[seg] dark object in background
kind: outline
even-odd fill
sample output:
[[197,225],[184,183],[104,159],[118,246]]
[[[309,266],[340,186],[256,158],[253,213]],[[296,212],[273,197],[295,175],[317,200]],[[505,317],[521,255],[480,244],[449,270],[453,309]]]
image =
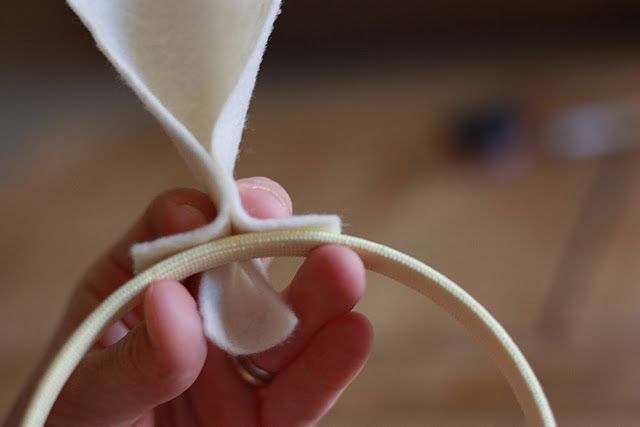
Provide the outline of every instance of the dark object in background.
[[489,104],[466,110],[453,119],[450,132],[451,136],[450,142],[455,157],[466,159],[475,159],[495,157],[512,150],[515,146],[523,143],[520,121],[520,115],[518,109],[508,104]]

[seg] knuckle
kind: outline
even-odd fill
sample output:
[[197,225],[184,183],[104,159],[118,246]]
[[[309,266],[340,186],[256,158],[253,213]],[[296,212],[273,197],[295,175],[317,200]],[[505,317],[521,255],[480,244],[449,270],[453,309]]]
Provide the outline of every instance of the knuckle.
[[208,195],[198,190],[190,188],[175,188],[166,190],[159,194],[151,203],[148,210],[153,213],[158,210],[162,210],[179,204],[183,204],[191,202],[198,202],[209,201]]
[[157,196],[151,203],[148,208],[146,214],[152,234],[158,236],[165,235],[166,231],[164,226],[175,213],[177,208],[182,205],[187,205],[199,210],[210,222],[216,215],[216,209],[209,196],[199,190],[188,188],[175,188],[166,191]]

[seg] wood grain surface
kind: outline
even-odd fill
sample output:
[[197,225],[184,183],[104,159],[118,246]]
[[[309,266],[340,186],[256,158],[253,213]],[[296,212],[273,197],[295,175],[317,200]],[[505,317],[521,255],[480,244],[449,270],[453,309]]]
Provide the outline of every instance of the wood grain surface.
[[[500,320],[520,345],[536,370],[562,425],[637,425],[640,421],[640,265],[640,168],[627,175],[631,186],[607,236],[597,242],[604,248],[594,265],[579,304],[571,309],[571,326],[563,336],[552,338],[539,327],[547,298],[566,251],[567,243],[602,159],[556,160],[537,150],[504,160],[504,168],[455,160],[445,150],[446,121],[457,107],[490,98],[509,96],[523,107],[527,119],[534,129],[557,108],[573,104],[608,101],[640,93],[640,61],[626,54],[578,57],[551,56],[386,69],[383,73],[366,69],[304,79],[266,78],[256,91],[236,176],[265,175],[280,181],[292,194],[297,213],[335,212],[343,216],[348,233],[379,241],[418,257],[458,281]],[[45,347],[77,278],[88,264],[129,225],[156,193],[173,186],[194,185],[163,132],[138,106],[133,113],[89,117],[73,116],[42,128],[29,149],[18,153],[2,173],[0,215],[0,416],[4,414]],[[368,291],[358,309],[370,316],[376,331],[375,349],[366,368],[323,423],[328,426],[519,425],[523,420],[505,381],[463,329],[431,303],[385,279],[371,276]],[[274,265],[274,283],[283,287],[298,261],[283,261]],[[114,79],[99,90],[110,91],[118,84]],[[83,102],[99,102],[87,95]]]

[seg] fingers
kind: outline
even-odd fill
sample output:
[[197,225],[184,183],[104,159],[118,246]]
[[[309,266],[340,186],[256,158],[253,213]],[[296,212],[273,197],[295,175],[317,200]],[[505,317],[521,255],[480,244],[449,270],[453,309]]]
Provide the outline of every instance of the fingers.
[[364,365],[370,351],[373,339],[373,332],[369,321],[361,314],[352,312],[335,319],[324,326],[311,340],[301,355],[279,374],[265,391],[262,409],[262,417],[264,426],[279,426],[283,425],[298,426],[313,425],[330,409],[344,390],[357,375]]
[[[154,200],[129,232],[90,268],[75,294],[64,322],[52,344],[51,351],[55,351],[78,324],[108,295],[132,277],[132,265],[129,255],[130,246],[134,243],[153,240],[159,237],[187,231],[204,225],[216,218],[216,210],[206,194],[190,189],[177,189],[164,193]],[[127,349],[145,348],[145,345],[133,345],[134,341],[144,343],[146,326],[140,325],[127,335],[130,326],[137,324],[140,318],[126,323],[120,322],[104,337],[102,344],[110,347],[103,351],[96,351],[85,357],[82,363],[83,369],[78,369],[63,392],[68,394],[69,398],[60,398],[55,410],[59,417],[67,411],[72,420],[91,414],[93,409],[115,408],[114,416],[121,417],[153,400],[162,400],[182,387],[182,382],[190,382],[190,369],[180,370],[187,373],[186,378],[172,376],[172,368],[185,362],[180,358],[174,360],[178,365],[165,365],[161,358],[156,372],[160,382],[167,380],[168,384],[160,389],[165,391],[157,395],[140,395],[141,401],[120,392],[128,388],[127,378],[117,374],[109,375],[108,362],[118,360],[115,354],[126,360]],[[245,209],[257,218],[280,217],[291,215],[291,201],[287,193],[277,184],[266,178],[252,178],[239,181],[239,189]],[[180,337],[183,331],[200,331],[200,318],[196,315],[198,327],[187,326],[171,329],[157,328],[158,337],[169,336]],[[12,417],[17,419],[24,406],[25,400],[21,399],[12,412]],[[90,392],[95,388],[104,392],[95,398]],[[25,397],[32,389],[34,383],[30,383],[25,390]],[[85,387],[89,377],[92,382],[90,391]],[[131,354],[157,354],[153,352],[139,351]],[[186,334],[184,339],[193,340],[193,336]],[[185,363],[193,368],[200,363]],[[187,344],[177,348],[190,348]],[[95,423],[103,424],[106,418]],[[144,381],[139,381],[140,387],[144,386]],[[134,383],[130,390],[137,390]]]
[[[159,237],[187,231],[204,225],[213,220],[216,214],[215,208],[207,195],[199,191],[191,189],[174,189],[166,192],[157,197],[149,206],[130,231],[93,265],[84,277],[70,307],[68,328],[73,328],[107,296],[133,276],[132,263],[129,254],[130,247],[135,243],[153,240]],[[104,343],[112,344],[113,340]]]
[[270,179],[263,177],[252,177],[238,180],[238,186],[243,206],[247,213],[253,217],[259,219],[282,218],[292,215],[292,202],[290,197],[284,188],[276,182]]
[[58,420],[63,425],[116,425],[131,423],[154,407],[179,395],[195,381],[201,370],[206,356],[206,344],[196,303],[183,285],[175,281],[161,281],[153,284],[146,292],[144,301],[145,313],[145,322],[140,324],[123,339],[109,348],[92,352],[84,358],[66,385],[51,413],[50,422],[55,425]]
[[309,339],[327,322],[350,311],[364,294],[365,288],[365,270],[362,261],[353,251],[339,246],[329,245],[314,250],[305,261],[289,286],[284,292],[284,298],[298,316],[299,322],[293,334],[286,342],[279,346],[251,357],[256,364],[272,372],[277,372],[287,365],[306,345]]
[[205,364],[201,374],[190,390],[192,397],[192,408],[199,420],[208,420],[201,425],[226,426],[258,426],[258,413],[259,401],[254,387],[246,383],[238,374],[228,354],[210,344]]
[[[191,388],[192,394],[192,409],[199,420],[207,420],[208,424],[224,426],[245,426],[258,425],[257,414],[258,400],[254,388],[245,383],[238,375],[227,354],[221,350],[210,345],[208,350],[207,359],[201,374]],[[292,210],[291,200],[285,190],[278,184],[266,178],[251,178],[237,181],[244,209],[253,217],[265,219],[285,217],[290,215]],[[224,399],[209,398],[211,396],[224,396]]]
[[[154,200],[129,232],[100,259],[86,276],[84,286],[90,288],[98,299],[103,299],[133,275],[132,264],[129,254],[131,246],[136,243],[153,240],[160,237],[181,233],[203,226],[215,219],[216,208],[206,194],[194,189],[175,189],[163,193]],[[262,177],[255,177],[238,180],[238,186],[243,205],[246,211],[257,218],[279,218],[291,215],[292,206],[290,197],[280,185],[270,179]]]
[[[188,231],[205,225],[215,219],[216,209],[206,194],[194,189],[174,189],[161,194],[152,202],[130,231],[103,256],[94,265],[85,276],[73,300],[65,330],[72,330],[83,319],[107,296],[133,276],[132,263],[129,254],[130,247],[135,243],[153,240],[160,237]],[[245,209],[257,218],[276,218],[291,215],[291,200],[285,190],[278,184],[268,178],[254,177],[238,181],[240,195]],[[126,334],[127,329],[125,325],[115,325],[108,335],[101,340],[101,344],[109,346]],[[132,327],[140,320],[137,316],[127,318],[127,324]]]

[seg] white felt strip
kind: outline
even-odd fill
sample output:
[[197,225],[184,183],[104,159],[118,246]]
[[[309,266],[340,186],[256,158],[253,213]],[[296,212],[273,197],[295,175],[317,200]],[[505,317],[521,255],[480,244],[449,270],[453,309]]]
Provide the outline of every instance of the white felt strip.
[[[280,342],[287,338],[297,323],[297,319],[287,308],[269,284],[260,261],[254,260],[240,263],[235,263],[211,270],[203,273],[199,295],[203,317],[210,320],[204,325],[206,335],[230,354],[257,353],[272,347],[274,342]],[[222,323],[229,319],[234,319],[235,325],[231,328]]]
[[[284,219],[260,220],[250,217],[242,207],[233,176],[233,170],[250,100],[265,47],[280,6],[280,0],[67,0],[91,32],[98,46],[151,112],[167,130],[181,155],[218,208],[218,215],[212,223],[192,231],[135,245],[132,249],[135,270],[139,271],[175,253],[231,233],[304,227],[311,230],[340,232],[340,219],[335,216],[309,215]],[[205,274],[200,303],[208,334],[219,346],[239,354],[274,345],[289,334],[296,319],[274,292],[262,292],[256,296],[254,290],[264,288],[263,284],[252,283],[243,275],[222,271]],[[240,307],[244,300],[267,321],[252,333],[246,331],[248,311]],[[230,295],[230,286],[234,286],[233,298],[211,301],[209,295]],[[265,337],[273,337],[272,342],[265,342]],[[229,268],[242,270],[246,267],[236,266]]]

